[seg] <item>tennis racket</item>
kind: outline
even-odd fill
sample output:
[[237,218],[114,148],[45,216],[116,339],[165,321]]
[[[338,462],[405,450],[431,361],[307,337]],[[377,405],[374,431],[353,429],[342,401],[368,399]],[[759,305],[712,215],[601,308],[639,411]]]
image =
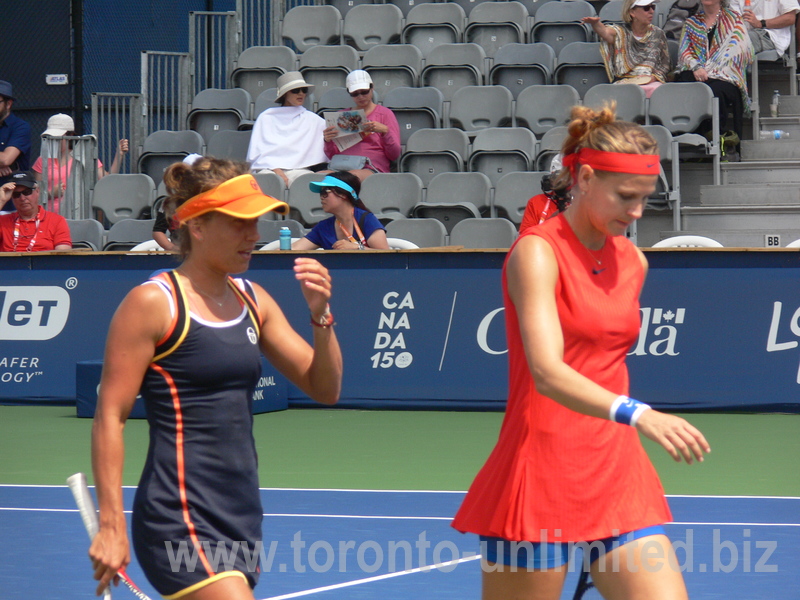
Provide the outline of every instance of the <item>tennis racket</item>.
[[[89,537],[92,540],[99,530],[99,523],[95,506],[91,495],[88,488],[86,477],[84,473],[77,473],[67,478],[67,483],[72,493]],[[120,569],[117,574],[129,590],[140,600],[151,600],[146,594],[139,589],[127,575],[124,569]],[[109,586],[104,591],[103,600],[111,600],[111,592]]]

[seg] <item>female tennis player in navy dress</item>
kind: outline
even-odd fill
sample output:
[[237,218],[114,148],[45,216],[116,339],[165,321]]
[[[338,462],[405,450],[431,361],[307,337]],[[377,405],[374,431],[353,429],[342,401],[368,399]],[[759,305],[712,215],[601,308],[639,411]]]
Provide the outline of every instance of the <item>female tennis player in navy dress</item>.
[[[336,403],[341,387],[342,361],[328,305],[332,281],[326,269],[315,260],[298,257],[293,268],[312,316],[313,347],[294,331],[275,302],[260,286],[228,275],[245,271],[258,238],[257,217],[271,210],[286,211],[287,205],[263,194],[244,164],[205,158],[190,166],[179,162],[168,169],[164,179],[172,194],[168,201],[180,225],[183,262],[176,270],[163,273],[131,291],[119,307],[110,325],[92,440],[92,459],[100,512],[100,530],[90,549],[99,593],[130,560],[121,490],[124,450],[123,432],[125,421],[140,390],[145,400],[151,434],[148,455],[134,503],[132,538],[137,557],[149,581],[163,597],[193,600],[253,600],[252,589],[258,581],[258,554],[262,519],[255,445],[252,433],[252,395],[260,373],[260,353],[309,396],[324,404]],[[174,564],[182,545],[196,561],[193,566],[184,560]],[[234,559],[219,562],[220,548]]]
[[660,167],[654,139],[636,124],[616,121],[612,109],[597,110],[575,106],[563,149],[564,168],[555,181],[558,191],[571,190],[572,204],[561,214],[523,232],[509,253],[502,273],[509,357],[509,393],[506,413],[496,446],[475,479],[452,524],[458,531],[478,533],[483,542],[483,600],[554,600],[560,597],[567,570],[570,543],[588,543],[592,580],[607,600],[686,600],[686,589],[662,524],[672,520],[659,478],[639,440],[640,433],[663,446],[677,460],[701,460],[710,449],[702,433],[681,418],[659,412],[627,396],[629,383],[625,359],[639,332],[639,296],[648,266],[643,253],[624,237],[625,228],[641,216],[647,199],[653,192]]

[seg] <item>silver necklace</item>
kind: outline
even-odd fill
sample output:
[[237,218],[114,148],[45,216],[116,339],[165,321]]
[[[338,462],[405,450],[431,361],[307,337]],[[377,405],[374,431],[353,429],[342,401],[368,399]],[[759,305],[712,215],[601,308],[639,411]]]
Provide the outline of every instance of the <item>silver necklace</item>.
[[183,274],[186,278],[192,285],[193,290],[206,297],[213,301],[218,307],[222,307],[226,300],[229,294],[229,289],[226,282],[225,292],[224,290],[222,301],[218,300],[217,298],[201,289],[187,274]]

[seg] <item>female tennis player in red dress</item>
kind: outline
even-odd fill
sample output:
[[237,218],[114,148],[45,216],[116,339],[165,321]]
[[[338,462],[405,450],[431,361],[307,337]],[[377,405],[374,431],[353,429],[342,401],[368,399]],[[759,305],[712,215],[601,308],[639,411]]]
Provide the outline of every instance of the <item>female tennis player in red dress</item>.
[[[669,562],[673,551],[661,525],[672,520],[660,481],[638,439],[638,432],[659,443],[677,460],[700,460],[710,448],[700,432],[681,418],[652,410],[647,405],[628,398],[628,375],[624,359],[639,332],[639,296],[648,264],[642,253],[623,235],[627,226],[640,217],[657,179],[659,161],[654,140],[639,126],[615,120],[613,110],[575,107],[563,150],[565,166],[556,181],[557,190],[571,186],[572,204],[565,212],[523,233],[508,255],[503,273],[510,378],[507,410],[496,447],[477,476],[452,524],[457,530],[480,534],[484,553],[483,599],[559,599],[567,569],[569,542],[592,542],[591,573],[596,586],[606,599],[646,598],[650,600],[687,598],[680,570]],[[643,548],[660,547],[661,559],[645,558]]]
[[[130,559],[121,489],[124,451],[123,428],[139,390],[145,399],[150,431],[148,455],[134,502],[132,537],[137,557],[148,579],[163,597],[193,600],[253,600],[252,588],[258,580],[258,556],[262,518],[255,444],[252,433],[252,395],[260,374],[260,351],[285,376],[316,401],[331,405],[338,400],[343,364],[328,305],[332,281],[326,269],[315,260],[298,257],[293,268],[312,316],[313,347],[292,329],[276,302],[258,285],[228,275],[245,271],[258,238],[257,217],[271,210],[286,210],[286,204],[264,195],[244,164],[205,158],[190,166],[179,162],[168,169],[164,180],[172,193],[168,202],[181,226],[182,263],[176,270],[161,274],[131,291],[119,306],[110,326],[93,432],[92,459],[100,512],[100,530],[90,549],[99,594]],[[195,561],[180,560],[182,546]]]

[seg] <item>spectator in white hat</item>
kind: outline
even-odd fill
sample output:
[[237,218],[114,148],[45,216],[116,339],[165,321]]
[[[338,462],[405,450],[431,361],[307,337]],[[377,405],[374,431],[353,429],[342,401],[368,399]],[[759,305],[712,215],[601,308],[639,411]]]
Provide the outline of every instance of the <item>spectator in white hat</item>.
[[329,127],[324,130],[325,152],[332,158],[338,154],[361,156],[369,159],[364,168],[349,171],[363,180],[374,172],[390,172],[391,162],[399,158],[401,151],[399,125],[395,116],[390,109],[375,104],[373,83],[369,74],[363,70],[354,70],[346,78],[346,89],[356,104],[353,110],[359,109],[364,110],[367,119],[361,132],[361,141],[343,151],[339,150],[333,140],[337,134],[337,127]]
[[[48,208],[54,212],[59,212],[60,201],[66,189],[73,162],[72,150],[73,142],[63,138],[76,135],[73,118],[66,114],[60,113],[52,116],[48,119],[46,130],[42,133],[43,143],[47,145],[49,138],[61,138],[57,146],[53,143],[50,147],[50,154],[47,158],[48,195],[50,200]],[[129,151],[129,143],[127,139],[120,139],[114,158],[108,172],[114,174],[119,173],[124,155]],[[41,154],[34,163],[32,169],[38,182],[42,181],[44,166]],[[106,175],[102,162],[98,159],[97,174],[98,180]]]
[[324,120],[304,107],[304,103],[314,86],[306,82],[301,73],[295,71],[282,74],[277,80],[278,88],[275,102],[280,106],[265,109],[258,117],[253,128],[247,155],[247,159],[253,172],[273,171],[282,178],[288,187],[296,178],[305,173],[320,171],[326,167],[328,159],[324,151],[321,134],[325,126]]

